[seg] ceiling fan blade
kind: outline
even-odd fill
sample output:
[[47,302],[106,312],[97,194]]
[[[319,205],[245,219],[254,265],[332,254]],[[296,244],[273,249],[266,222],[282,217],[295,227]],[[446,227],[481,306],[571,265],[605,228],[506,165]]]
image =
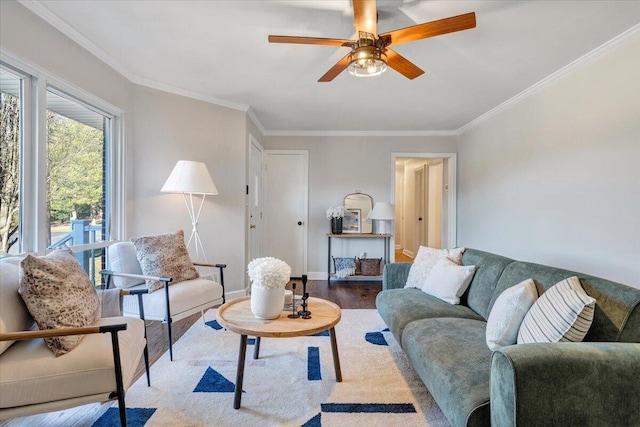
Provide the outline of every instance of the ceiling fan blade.
[[377,31],[377,8],[375,0],[353,0],[354,18],[355,27],[357,32],[363,31],[372,34],[376,37]]
[[389,39],[386,45],[395,45],[444,34],[469,29],[476,27],[475,12],[465,14],[416,25],[378,35],[382,39]]
[[387,61],[387,65],[406,77],[412,80],[421,75],[424,74],[424,71],[408,60],[396,52],[390,49],[386,49]]
[[341,39],[324,38],[291,36],[269,35],[267,40],[271,43],[281,43],[304,44],[320,45],[339,46],[345,46],[350,47],[354,42],[353,40]]
[[317,81],[320,82],[329,82],[331,81],[347,68],[350,63],[349,59],[351,54],[349,53],[339,61],[327,72]]

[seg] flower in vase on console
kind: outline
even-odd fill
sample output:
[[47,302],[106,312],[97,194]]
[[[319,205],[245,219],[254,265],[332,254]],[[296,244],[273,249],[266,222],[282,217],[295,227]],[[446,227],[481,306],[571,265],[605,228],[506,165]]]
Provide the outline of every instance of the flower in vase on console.
[[331,207],[327,209],[326,214],[326,218],[328,219],[343,218],[345,215],[345,207],[343,206],[339,206],[335,207]]

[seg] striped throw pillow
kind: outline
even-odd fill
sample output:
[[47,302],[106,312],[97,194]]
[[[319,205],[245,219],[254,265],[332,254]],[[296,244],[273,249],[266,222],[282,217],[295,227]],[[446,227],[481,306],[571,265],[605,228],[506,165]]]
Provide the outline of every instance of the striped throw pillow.
[[588,295],[583,289],[578,278],[574,276],[561,281],[542,294],[527,313],[518,332],[517,343],[566,342],[579,342],[583,340],[591,325],[593,318],[596,300]]

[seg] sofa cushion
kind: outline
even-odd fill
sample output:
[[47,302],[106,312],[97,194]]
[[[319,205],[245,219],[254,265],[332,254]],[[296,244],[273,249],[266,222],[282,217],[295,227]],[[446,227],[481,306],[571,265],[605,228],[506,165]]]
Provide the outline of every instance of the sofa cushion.
[[[19,276],[19,258],[8,258],[0,260],[0,333],[14,332],[32,329],[35,323],[21,297],[18,291],[20,281]],[[0,354],[7,350],[15,341],[2,341],[0,344]]]
[[[190,258],[184,240],[184,232],[180,230],[175,233],[164,234],[160,235],[138,237],[130,239],[136,248],[136,256],[141,266],[144,275],[172,278],[172,283],[178,283],[182,281],[197,279],[199,275]],[[163,287],[162,282],[149,280],[147,283],[150,293]]]
[[599,341],[640,342],[640,290],[611,281],[584,274],[562,269],[537,264],[521,262],[513,262],[506,267],[496,286],[492,303],[503,290],[516,284],[528,278],[532,278],[536,284],[540,295],[560,281],[572,276],[577,276],[586,293],[597,300],[592,325],[583,341]]
[[[130,242],[118,242],[108,247],[108,258],[110,269],[116,272],[121,273],[142,275],[143,274],[141,266],[137,259],[135,245]],[[129,288],[144,283],[144,280],[132,278],[126,278],[113,276],[111,280],[116,287],[121,288]]]
[[463,251],[464,253],[465,248],[444,249],[439,249],[422,246],[420,246],[417,254],[411,266],[405,287],[410,288],[417,288],[421,289],[424,285],[425,281],[431,270],[440,259],[445,257],[449,257],[456,263],[460,264]]
[[[3,409],[21,405],[39,404],[78,397],[104,394],[106,401],[109,394],[116,390],[113,356],[110,333],[87,334],[74,350],[61,357],[55,357],[47,347],[42,339],[27,340],[16,343],[3,354],[0,366],[0,404]],[[124,387],[128,388],[132,381],[145,345],[144,334],[144,322],[137,318],[113,317],[98,320],[100,325],[127,324],[127,329],[118,333]]]
[[522,322],[530,309],[536,301],[538,296],[535,284],[532,279],[528,279],[518,284],[509,288],[502,292],[494,304],[487,321],[486,336],[487,346],[492,350],[496,350],[501,347],[516,344],[519,330]]
[[577,277],[573,276],[565,280],[562,280],[547,291],[537,300],[526,315],[519,331],[517,340],[518,344],[542,342],[578,342],[582,341],[592,323],[596,300],[584,292]]
[[442,411],[453,426],[488,426],[490,418],[490,368],[491,352],[486,345],[485,338],[486,322],[480,320],[453,318],[435,318],[415,321],[405,327],[402,337],[402,346],[412,365],[432,395]]
[[467,288],[471,280],[476,269],[476,266],[461,266],[446,256],[437,262],[431,270],[425,281],[422,291],[430,295],[435,296],[448,303],[456,305],[460,303],[460,298]]
[[[222,286],[216,282],[205,279],[197,279],[178,283],[169,287],[171,317],[175,321],[194,313],[210,307],[215,304],[220,302],[222,298]],[[164,320],[166,317],[166,302],[165,291],[142,294],[145,318],[152,320]],[[137,296],[130,295],[123,297],[123,315],[139,317]],[[130,289],[145,288],[145,284]]]
[[[80,327],[94,325],[100,317],[100,302],[96,291],[90,281],[88,276],[68,247],[64,247],[53,251],[45,256],[39,257],[28,255],[21,262],[22,273],[19,291],[27,307],[41,330],[70,327]],[[72,351],[84,337],[81,335],[45,338],[46,344],[57,357]]]
[[465,306],[449,304],[433,296],[426,294],[418,289],[403,288],[386,290],[378,294],[376,300],[376,306],[381,316],[398,342],[401,343],[401,339],[403,331],[407,325],[416,320],[439,317],[469,318],[470,319],[483,320],[483,318],[472,310]]
[[[514,261],[511,259],[497,255],[473,249],[466,249],[462,258],[462,265],[475,265],[477,268],[471,283],[467,291],[461,298],[461,304],[466,305],[487,320],[490,312],[490,303],[497,283],[502,274],[505,267]],[[527,278],[525,277],[519,281],[512,284],[512,286]]]

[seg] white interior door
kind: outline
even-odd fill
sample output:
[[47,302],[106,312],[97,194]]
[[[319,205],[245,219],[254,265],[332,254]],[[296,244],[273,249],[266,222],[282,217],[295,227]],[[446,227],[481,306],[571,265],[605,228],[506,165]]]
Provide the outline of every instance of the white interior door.
[[248,189],[249,207],[249,260],[262,257],[264,253],[263,237],[264,233],[263,220],[263,209],[262,205],[263,193],[263,155],[262,148],[254,138],[250,136],[250,180]]
[[306,273],[307,263],[307,229],[308,207],[308,152],[300,150],[266,150],[266,167],[264,179],[265,196],[264,203],[264,237],[265,256],[271,256],[285,261],[292,269],[292,276],[299,276]]

